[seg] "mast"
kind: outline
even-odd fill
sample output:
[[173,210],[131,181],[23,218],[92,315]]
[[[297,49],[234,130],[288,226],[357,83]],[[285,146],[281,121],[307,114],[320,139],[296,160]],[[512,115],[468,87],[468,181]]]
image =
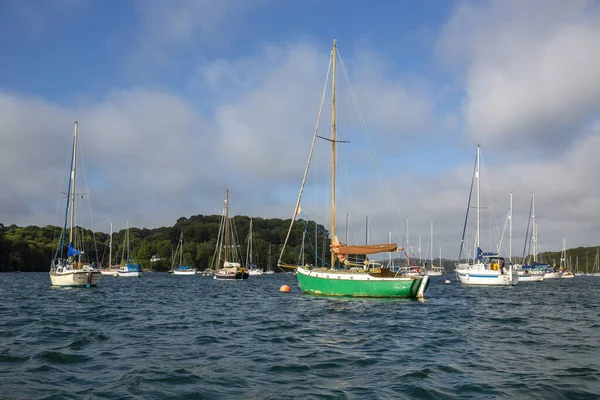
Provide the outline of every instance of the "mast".
[[[332,59],[332,107],[331,130],[331,167],[332,171],[331,180],[331,229],[330,233],[332,240],[335,236],[335,158],[336,120],[336,64],[337,54],[336,39],[333,40]],[[333,268],[335,264],[335,256],[333,252],[331,252],[331,268]]]
[[181,266],[183,265],[182,262],[183,244],[183,228],[180,235],[180,261],[179,265]]
[[110,230],[109,249],[109,258],[108,267],[110,268],[112,261],[112,241],[113,229],[113,225],[111,221],[110,226]]
[[306,231],[303,231],[302,243],[301,248],[301,263],[303,267],[305,264],[305,260],[304,256],[305,250],[304,252],[305,241]]
[[532,194],[532,209],[533,239],[533,245],[534,265],[537,261],[537,245],[538,237],[537,224],[535,220],[535,190]]
[[480,237],[480,146],[478,143],[477,150],[477,155],[476,178],[476,244],[475,242],[476,249],[477,259],[479,259]]
[[348,235],[349,219],[349,215],[350,214],[346,213],[346,226],[345,239],[345,243],[348,244]]
[[423,264],[422,260],[421,245],[421,234],[419,234],[418,237],[418,247],[419,261],[419,265],[421,265]]
[[563,236],[563,243],[562,250],[561,254],[560,265],[563,269],[566,268],[566,236]]
[[247,268],[251,266],[253,262],[252,245],[252,217],[250,220],[249,232],[247,248],[247,255],[246,262]]
[[365,245],[368,245],[369,243],[369,218],[367,215],[366,219],[365,228]]
[[[406,247],[407,251],[410,251],[409,231],[409,220],[407,217],[406,222]],[[407,263],[407,266],[409,266],[408,253],[405,254],[405,255]]]
[[75,194],[76,164],[77,141],[78,131],[78,123],[76,120],[74,123],[74,130],[73,153],[72,165],[71,176],[71,203],[70,224],[69,243],[73,243],[74,229],[75,207],[75,200],[76,192]]
[[129,236],[129,220],[127,217],[127,227],[126,232],[127,250],[127,255],[126,262],[128,262],[130,257],[130,253]]
[[271,244],[269,241],[268,261],[267,262],[267,270],[270,270],[271,266]]
[[431,221],[430,228],[430,249],[431,247],[430,254],[430,269],[433,265],[433,225],[433,221]]
[[224,265],[228,262],[229,242],[229,234],[228,236],[229,229],[228,208],[228,189],[226,190],[225,209],[225,244],[224,261]]
[[[392,254],[390,251],[389,256],[389,265],[391,268],[392,264]],[[391,243],[391,239],[392,233],[393,232],[389,231],[389,243]]]
[[508,217],[509,221],[509,262],[512,263],[512,216],[513,196],[513,191],[510,192],[509,213]]

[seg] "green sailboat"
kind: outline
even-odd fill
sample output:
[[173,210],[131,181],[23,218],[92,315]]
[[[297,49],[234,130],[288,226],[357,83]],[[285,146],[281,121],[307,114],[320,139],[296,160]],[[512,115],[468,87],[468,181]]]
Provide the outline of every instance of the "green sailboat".
[[[330,62],[332,74],[332,99],[331,138],[321,138],[330,142],[331,146],[331,225],[329,233],[331,239],[330,243],[331,257],[330,264],[321,266],[298,265],[296,269],[299,287],[305,293],[330,296],[373,297],[389,298],[423,298],[424,294],[429,282],[429,276],[404,276],[399,272],[395,272],[390,268],[370,261],[367,255],[400,251],[404,250],[393,243],[351,246],[340,242],[335,233],[335,211],[336,116],[336,70],[337,48],[336,41],[334,39]],[[282,257],[295,220],[300,212],[300,204],[314,149],[319,122],[317,122],[309,156],[294,213],[279,260],[279,265],[283,267]]]

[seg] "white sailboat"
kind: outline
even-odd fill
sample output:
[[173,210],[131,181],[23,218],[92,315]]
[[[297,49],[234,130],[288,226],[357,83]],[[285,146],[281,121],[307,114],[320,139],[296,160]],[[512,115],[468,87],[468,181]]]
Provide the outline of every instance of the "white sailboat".
[[192,275],[196,275],[196,269],[190,266],[183,265],[183,229],[182,229],[177,249],[179,254],[179,265],[174,268],[175,259],[174,257],[172,261],[171,272],[174,275],[186,275],[184,276]]
[[[539,282],[544,280],[546,266],[548,265],[537,263],[537,224],[535,220],[535,192],[533,192],[532,197],[530,213],[531,217],[532,227],[531,235],[526,234],[526,244],[524,250],[527,246],[528,240],[531,240],[533,249],[533,263],[530,265],[523,264],[523,265],[518,264],[514,266],[519,276],[519,282]],[[509,217],[510,227],[509,239],[510,243],[509,245],[510,249],[510,259],[512,264],[512,200],[513,192],[511,192]],[[523,258],[525,258],[525,253],[523,253]]]
[[130,257],[130,246],[129,223],[129,219],[127,219],[127,224],[125,238],[125,246],[123,252],[127,251],[127,258],[123,257],[124,261],[124,265],[120,266],[117,271],[118,276],[123,277],[141,277],[143,273],[142,270],[141,264],[133,262],[133,261]]
[[246,256],[247,254],[246,264],[248,267],[248,272],[249,276],[259,276],[263,275],[263,271],[257,265],[253,263],[253,244],[252,237],[253,233],[252,228],[252,219],[250,219],[249,233],[247,247],[247,251]]
[[[456,268],[456,273],[461,282],[466,285],[479,285],[502,286],[516,285],[519,278],[512,265],[505,267],[505,260],[496,252],[484,253],[480,247],[480,166],[481,152],[479,144],[478,146],[474,174],[474,178],[476,182],[476,223],[474,255],[473,259],[465,263],[460,263],[465,231],[461,243],[461,250],[459,253],[459,262]],[[467,208],[466,222],[468,219],[468,214],[469,204]]]
[[[75,227],[75,202],[76,198],[82,196],[76,192],[76,171],[77,149],[78,124],[75,120],[72,153],[71,172],[68,192],[66,198],[66,207],[65,218],[59,246],[51,263],[49,275],[53,286],[70,287],[89,287],[96,286],[99,282],[102,276],[98,268],[92,264],[83,260],[83,251],[75,249],[79,245]],[[67,247],[65,240],[67,225],[67,218],[69,221],[69,242]],[[66,258],[64,253],[67,250]]]
[[274,274],[274,271],[271,266],[271,243],[269,243],[269,250],[268,255],[267,268],[265,272],[266,275],[270,275]]
[[112,243],[113,229],[113,225],[111,221],[110,225],[109,242],[109,257],[108,264],[107,268],[102,268],[100,271],[103,276],[112,276],[119,273],[117,273],[118,267],[112,265]]
[[[247,269],[242,267],[237,245],[235,243],[235,237],[230,233],[229,205],[228,190],[226,190],[225,211],[220,228],[217,246],[213,259],[214,279],[219,280],[246,280],[249,276]],[[223,263],[221,267],[217,265],[222,261]]]
[[440,255],[439,266],[434,266],[433,261],[434,261],[433,252],[433,221],[431,221],[430,234],[430,266],[426,271],[425,273],[429,276],[442,276],[444,273],[444,269],[441,263],[441,247],[440,250]]
[[572,270],[568,264],[567,266],[566,251],[566,236],[563,236],[563,246],[562,250],[560,264],[561,262],[561,267],[560,269],[562,273],[561,278],[562,279],[571,279],[575,277],[575,276]]

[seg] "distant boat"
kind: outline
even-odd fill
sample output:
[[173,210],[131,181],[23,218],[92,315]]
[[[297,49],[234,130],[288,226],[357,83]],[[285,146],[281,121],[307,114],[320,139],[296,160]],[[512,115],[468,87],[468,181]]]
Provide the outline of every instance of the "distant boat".
[[445,272],[442,265],[441,250],[440,246],[439,253],[439,266],[435,266],[433,263],[434,260],[433,255],[433,221],[431,221],[430,228],[430,245],[429,243],[430,251],[430,266],[425,269],[425,274],[429,276],[442,276]]
[[124,265],[122,265],[118,268],[117,272],[120,277],[141,277],[143,273],[142,268],[140,263],[135,263],[130,257],[130,248],[129,223],[129,219],[127,219],[127,224],[125,238],[125,248],[127,252],[127,256],[124,261]]
[[[322,267],[312,266],[301,263],[296,268],[298,284],[302,292],[318,295],[333,296],[368,297],[395,297],[422,298],[428,283],[428,276],[408,277],[400,277],[388,267],[371,268],[367,255],[399,251],[398,245],[394,243],[365,245],[349,245],[345,243],[341,243],[335,233],[335,191],[336,139],[336,68],[338,55],[336,41],[334,40],[331,52],[330,63],[332,69],[331,136],[325,139],[331,144],[331,205],[329,210],[331,214],[331,225],[329,233],[331,237],[331,257],[329,266],[324,262]],[[278,266],[283,267],[283,256],[294,222],[300,211],[301,200],[318,130],[318,124],[313,137],[313,144],[310,151],[300,191],[285,241],[279,257]],[[369,192],[364,196],[371,196]]]
[[564,236],[563,239],[563,245],[560,263],[561,261],[561,270],[562,272],[561,279],[571,279],[575,277],[575,276],[569,265],[567,265],[566,250],[566,236]]
[[271,275],[275,273],[271,266],[271,243],[269,243],[269,247],[267,263],[267,268],[265,272],[265,275]]
[[[525,253],[529,244],[532,244],[533,256],[533,263],[531,263],[531,258],[529,258],[528,264],[517,264],[513,266],[519,277],[519,282],[540,282],[544,280],[545,272],[547,265],[538,262],[537,257],[537,236],[538,238],[537,223],[535,220],[535,193],[533,191],[530,208],[530,213],[526,233],[525,244],[522,258],[525,260]],[[511,225],[511,232],[512,230],[512,191],[511,193],[511,213],[509,217],[509,221]],[[531,231],[529,228],[529,222],[531,222]],[[512,239],[512,233],[508,236]]]
[[[511,264],[506,265],[504,258],[499,256],[498,252],[485,252],[481,250],[480,243],[480,170],[481,150],[478,144],[473,178],[476,184],[476,196],[477,202],[476,207],[475,252],[473,259],[465,263],[458,263],[456,269],[456,273],[462,284],[469,285],[478,285],[501,286],[516,285],[519,279]],[[469,200],[459,255],[460,261],[463,247],[465,233],[468,220],[468,213],[473,186],[471,184],[471,192],[469,196]]]
[[263,271],[257,265],[253,263],[253,243],[252,239],[253,235],[252,226],[252,219],[250,219],[249,231],[247,249],[247,257],[246,264],[248,267],[248,272],[249,276],[259,276],[263,275]]
[[195,275],[197,270],[192,266],[183,265],[183,228],[180,234],[180,238],[177,250],[179,251],[179,264],[177,267],[173,267],[175,261],[175,257],[172,261],[172,265],[171,272],[174,275]]
[[249,276],[248,271],[241,265],[238,247],[235,241],[235,237],[231,233],[229,214],[229,198],[227,189],[225,203],[225,211],[221,223],[214,260],[215,268],[222,261],[222,266],[214,271],[214,279],[219,280],[246,280]]
[[439,264],[438,266],[434,266],[432,261],[432,263],[431,267],[427,270],[426,274],[429,276],[441,276],[445,274],[445,270],[442,264],[442,261],[441,248],[440,246],[439,253]]
[[119,273],[117,273],[117,272],[119,268],[120,267],[112,265],[112,243],[113,229],[113,225],[111,222],[110,226],[109,241],[109,255],[108,264],[106,268],[101,268],[100,271],[103,276],[112,276]]
[[[75,248],[82,244],[75,228],[75,199],[83,197],[76,190],[77,139],[78,133],[78,124],[75,120],[72,152],[71,171],[68,192],[66,198],[66,207],[63,228],[58,248],[51,263],[49,275],[53,286],[72,287],[92,287],[98,284],[102,276],[98,268],[91,263],[83,259],[84,252]],[[69,222],[69,241],[67,246],[65,241],[67,228],[67,222]]]

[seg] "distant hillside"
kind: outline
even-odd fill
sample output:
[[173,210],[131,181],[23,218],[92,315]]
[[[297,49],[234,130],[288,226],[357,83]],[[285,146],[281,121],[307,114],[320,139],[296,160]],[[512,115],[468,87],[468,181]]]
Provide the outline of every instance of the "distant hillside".
[[[214,254],[221,216],[217,215],[196,215],[189,218],[182,217],[171,227],[164,227],[153,229],[130,228],[130,256],[147,268],[166,270],[170,268],[172,253],[176,250],[182,228],[184,233],[184,263],[203,270],[210,266]],[[39,227],[35,226],[19,227],[15,225],[5,226],[0,223],[0,272],[19,271],[48,271],[61,234],[61,228],[52,226]],[[290,220],[253,218],[253,227],[254,261],[262,268],[275,268],[289,227]],[[108,263],[109,234],[78,228],[83,238],[83,248],[89,259],[99,261],[103,266]],[[310,227],[306,247],[314,242],[315,223],[311,221],[297,221],[294,225],[286,251],[282,258],[283,263],[297,264],[305,224]],[[245,260],[250,218],[246,216],[236,216],[231,219],[243,257]],[[113,264],[119,263],[125,255],[125,229],[113,234]],[[315,263],[313,253],[307,251],[305,258],[306,263]],[[328,234],[321,224],[319,230],[319,241]],[[321,257],[329,258],[328,248],[320,243],[317,248],[327,250]],[[153,255],[157,255],[161,260],[151,264],[150,260]],[[269,244],[271,249],[269,258]]]

